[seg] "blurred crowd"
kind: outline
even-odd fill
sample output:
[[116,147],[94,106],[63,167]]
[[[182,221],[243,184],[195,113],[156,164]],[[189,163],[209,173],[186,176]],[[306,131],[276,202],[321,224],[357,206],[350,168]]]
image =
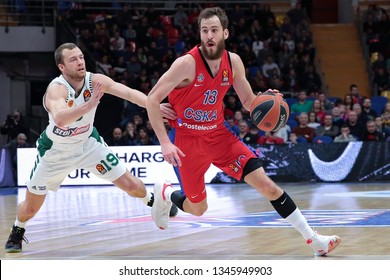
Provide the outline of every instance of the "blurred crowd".
[[[270,88],[279,90],[284,93],[291,110],[291,115],[286,126],[278,131],[265,133],[252,125],[249,113],[242,106],[233,88],[225,97],[225,119],[233,131],[248,144],[276,144],[305,142],[314,143],[356,141],[390,141],[390,103],[385,99],[371,98],[360,93],[356,85],[346,85],[346,93],[344,99],[330,97],[324,92],[320,75],[316,72],[315,61],[316,52],[310,29],[310,1],[297,1],[295,6],[282,15],[275,15],[268,4],[252,4],[244,10],[239,3],[223,5],[229,16],[229,38],[226,42],[227,50],[238,53],[242,59],[246,69],[247,77],[255,93],[264,91]],[[147,94],[175,59],[199,43],[197,17],[201,9],[215,4],[197,4],[193,2],[177,2],[167,1],[163,9],[156,9],[153,4],[138,6],[130,3],[106,2],[83,2],[59,1],[59,17],[70,23],[77,37],[77,42],[88,58],[93,61],[97,68],[87,70],[106,74],[115,80],[134,88],[138,89]],[[97,123],[106,122],[104,128],[99,130],[110,146],[137,145],[159,145],[158,140],[151,127],[145,109],[125,101],[112,99],[105,108],[103,103],[97,115]],[[375,74],[375,82],[381,91],[389,90],[390,52],[389,34],[390,30],[388,13],[383,9],[371,4],[364,17],[363,28],[367,34],[367,41],[371,54],[378,54],[372,64]],[[2,127],[1,133],[8,135],[9,141],[15,140],[19,132],[25,133],[28,140],[28,131],[24,129],[14,131],[8,127],[12,119],[12,113]]]

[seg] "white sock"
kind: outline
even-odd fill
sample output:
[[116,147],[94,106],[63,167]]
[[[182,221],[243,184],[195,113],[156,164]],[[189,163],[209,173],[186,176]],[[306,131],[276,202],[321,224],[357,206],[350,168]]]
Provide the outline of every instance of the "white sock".
[[296,230],[299,231],[305,240],[309,239],[314,235],[314,231],[313,230],[308,224],[306,219],[302,214],[298,207],[297,206],[296,210],[287,217],[286,218],[287,222],[288,220]]
[[151,193],[147,191],[145,197],[141,198],[140,198],[142,202],[146,205],[150,202],[151,197]]
[[25,222],[21,222],[17,219],[19,218],[17,216],[14,224],[14,225],[21,228],[25,228],[25,227],[27,223],[27,221]]

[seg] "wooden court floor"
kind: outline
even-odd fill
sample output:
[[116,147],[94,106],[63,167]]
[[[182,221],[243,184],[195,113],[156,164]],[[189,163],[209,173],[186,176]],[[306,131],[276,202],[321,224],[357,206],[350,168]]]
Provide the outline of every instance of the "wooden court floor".
[[[299,233],[277,215],[267,200],[246,184],[219,184],[207,186],[209,209],[204,216],[196,218],[180,211],[178,217],[171,218],[168,230],[161,230],[156,227],[150,216],[150,209],[136,199],[129,197],[114,186],[97,186],[61,187],[57,193],[49,193],[41,210],[28,224],[25,235],[31,243],[23,245],[23,252],[19,254],[5,254],[4,247],[10,228],[15,219],[17,204],[24,199],[26,189],[0,189],[0,259],[110,259],[114,260],[133,259],[143,260],[158,259],[230,260],[241,259],[287,260],[292,259],[303,260],[316,258]],[[337,234],[342,238],[342,242],[338,248],[328,256],[320,258],[326,260],[383,259],[390,260],[390,185],[386,183],[281,183],[280,185],[289,193],[307,218],[311,227],[323,234]],[[146,186],[151,190],[153,186]]]

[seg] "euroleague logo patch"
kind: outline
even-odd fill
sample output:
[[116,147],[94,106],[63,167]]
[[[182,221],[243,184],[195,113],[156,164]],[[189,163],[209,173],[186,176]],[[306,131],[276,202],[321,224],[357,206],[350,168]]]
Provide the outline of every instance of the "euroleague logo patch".
[[222,72],[222,79],[221,86],[228,86],[230,85],[229,80],[229,71],[226,69],[225,68]]
[[87,101],[91,98],[91,93],[87,88],[83,93],[84,100]]
[[101,164],[97,164],[96,167],[97,171],[103,175],[106,173],[107,173],[107,169]]

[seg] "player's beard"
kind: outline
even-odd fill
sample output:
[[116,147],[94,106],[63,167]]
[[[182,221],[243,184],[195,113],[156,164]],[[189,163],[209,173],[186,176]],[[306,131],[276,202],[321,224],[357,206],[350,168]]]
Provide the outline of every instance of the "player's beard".
[[67,73],[67,76],[73,80],[77,81],[81,81],[84,80],[85,76],[86,76],[86,72],[84,71],[82,72],[76,71],[72,72]]
[[216,45],[216,51],[213,53],[208,49],[206,44],[203,42],[201,42],[201,44],[203,52],[202,52],[205,58],[209,60],[216,60],[221,58],[223,53],[225,49],[225,42],[226,41],[222,40]]

